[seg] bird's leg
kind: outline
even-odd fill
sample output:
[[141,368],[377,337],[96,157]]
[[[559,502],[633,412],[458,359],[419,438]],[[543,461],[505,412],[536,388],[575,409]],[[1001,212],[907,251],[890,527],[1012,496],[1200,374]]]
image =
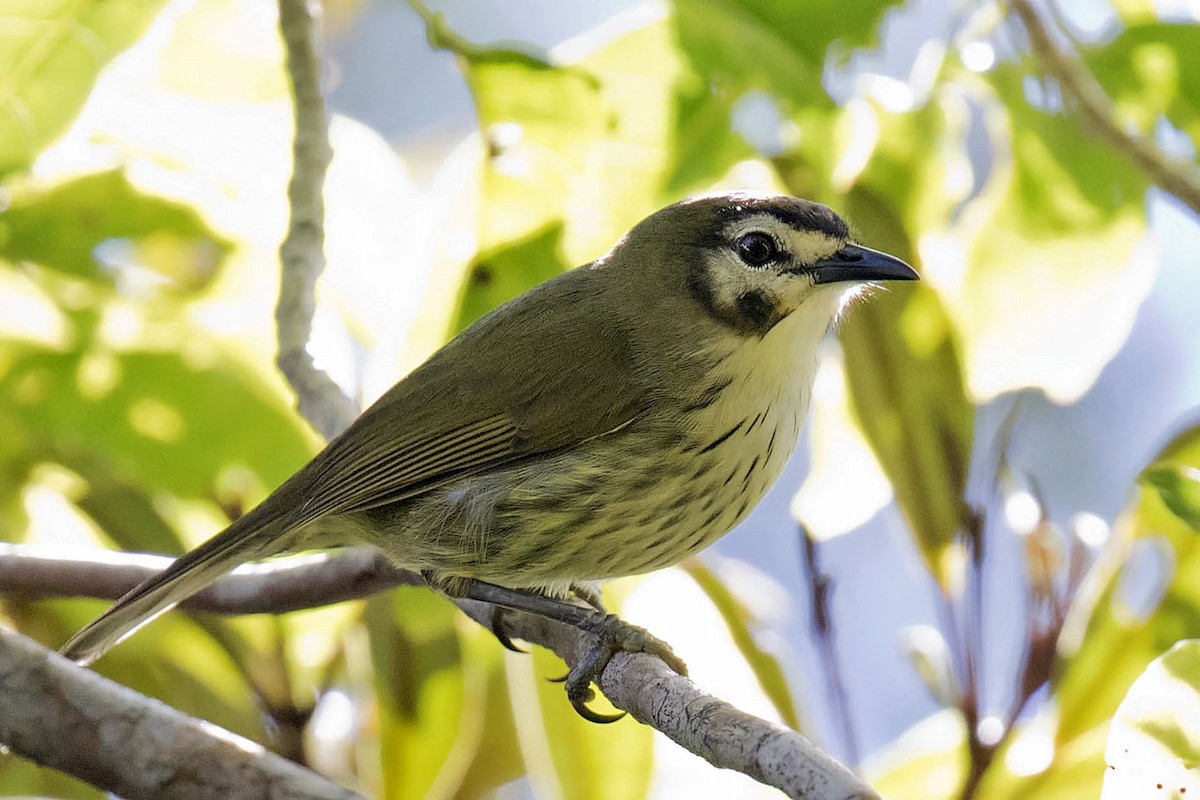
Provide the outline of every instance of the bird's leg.
[[670,647],[644,629],[630,624],[613,615],[529,591],[512,589],[476,580],[454,578],[452,587],[447,581],[436,581],[435,588],[452,592],[454,596],[486,602],[506,608],[525,612],[563,623],[596,636],[598,641],[571,670],[566,679],[565,686],[570,701],[580,715],[594,722],[611,722],[623,715],[603,715],[590,710],[586,704],[595,696],[590,684],[597,682],[613,655],[619,652],[642,652],[656,656],[677,673],[687,675],[686,665],[675,655]]
[[573,582],[570,587],[570,593],[576,598],[585,603],[592,608],[601,613],[608,614],[607,609],[603,601],[601,590],[597,584],[590,582]]

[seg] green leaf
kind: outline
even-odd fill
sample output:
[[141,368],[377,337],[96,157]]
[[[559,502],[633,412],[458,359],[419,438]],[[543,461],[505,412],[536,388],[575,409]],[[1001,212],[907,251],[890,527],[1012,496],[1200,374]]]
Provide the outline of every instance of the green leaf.
[[[1060,798],[1066,785],[1083,796],[1096,797],[1105,773],[1104,748],[1110,722],[1129,688],[1151,661],[1183,639],[1200,638],[1200,539],[1193,528],[1167,506],[1161,493],[1142,483],[1132,504],[1114,529],[1113,541],[1092,570],[1076,597],[1058,644],[1059,666],[1051,685],[1056,698],[1057,726],[1052,735],[1053,758],[1044,770],[1032,775],[1015,776],[1006,769],[1006,749],[998,754],[985,781],[1004,786],[1006,792],[994,796],[1038,799]],[[1160,553],[1158,582],[1161,595],[1152,607],[1135,613],[1129,606],[1122,574],[1135,547]],[[1152,463],[1166,463],[1200,469],[1200,426],[1191,428],[1175,439]]]
[[1133,126],[1144,134],[1152,134],[1159,119],[1163,117],[1190,137],[1194,147],[1200,146],[1200,26],[1192,24],[1149,23],[1129,26],[1108,44],[1089,48],[1085,53],[1085,62],[1113,99],[1120,124]]
[[[566,666],[555,654],[543,648],[534,648],[530,656],[515,654],[506,658],[510,694],[528,776],[538,796],[571,798],[577,800],[645,797],[649,789],[653,768],[654,731],[629,719],[609,725],[599,725],[586,721],[576,713],[567,699],[561,683],[553,683],[545,679],[565,675]],[[590,706],[603,714],[613,710],[599,697]]]
[[803,730],[790,688],[779,661],[756,643],[752,630],[754,621],[750,613],[711,569],[698,559],[692,558],[680,565],[705,593],[715,606],[728,627],[731,636],[739,651],[750,667],[764,692],[785,724],[797,731]]
[[454,616],[458,611],[446,600],[421,587],[402,587],[394,592],[369,598],[366,618],[376,679],[380,725],[380,757],[384,800],[404,800],[427,797],[442,772],[458,738],[466,717],[477,713],[466,705],[467,691]]
[[26,166],[42,148],[63,132],[82,107],[101,68],[118,53],[141,37],[165,0],[105,0],[101,2],[79,2],[75,0],[0,0],[0,19],[4,19],[0,44],[0,176]]
[[920,721],[878,754],[873,756],[863,765],[862,772],[874,790],[890,800],[950,800],[958,797],[968,768],[967,737],[961,715],[955,710],[944,710]]
[[990,176],[979,195],[965,206],[957,231],[948,232],[927,265],[931,281],[938,287],[961,338],[970,393],[985,401],[1003,392],[1028,387],[1039,387],[1058,403],[1071,402],[1084,394],[1126,339],[1142,301],[1154,280],[1154,259],[1142,241],[1146,230],[1144,199],[1149,180],[1123,156],[1088,134],[1076,116],[1044,109],[1030,99],[1026,74],[1011,65],[1001,65],[988,72],[988,81],[1000,105],[989,114],[989,129],[996,152]]
[[1168,465],[1151,467],[1142,474],[1142,480],[1157,490],[1168,509],[1196,531],[1200,533],[1200,470],[1186,465]]
[[526,238],[512,242],[491,252],[477,254],[471,265],[453,331],[457,334],[485,313],[520,294],[527,289],[562,272],[567,266],[561,254],[562,225],[559,221]]
[[1122,800],[1133,797],[1160,797],[1172,800],[1185,800],[1200,793],[1200,639],[1178,642],[1166,653],[1151,663],[1130,688],[1112,723],[1105,755],[1108,767],[1104,774],[1102,800]]
[[[894,287],[849,312],[840,332],[855,415],[889,480],[931,572],[945,590],[952,585],[961,561],[954,546],[956,537],[975,523],[964,496],[973,438],[974,408],[965,395],[962,372],[952,327],[936,295],[923,285]],[[862,188],[850,195],[846,212],[864,230],[872,231],[869,245],[908,258],[911,249],[904,231],[891,208]]]
[[279,484],[311,456],[311,440],[279,397],[250,368],[230,363],[201,366],[188,363],[181,354],[138,351],[113,354],[116,379],[111,387],[98,394],[80,386],[82,353],[61,354],[30,349],[0,377],[0,409],[22,422],[28,435],[41,443],[34,446],[45,452],[85,452],[108,459],[115,473],[130,481],[188,497],[212,497],[215,480],[226,467],[248,466],[268,489]]
[[206,286],[231,245],[216,235],[193,208],[166,199],[149,195],[135,188],[119,169],[81,177],[47,189],[17,192],[9,209],[0,216],[0,258],[13,263],[29,260],[64,273],[107,284],[112,281],[113,269],[102,271],[96,257],[101,244],[125,245],[126,252],[116,254],[115,259],[158,273],[180,289],[194,291]]

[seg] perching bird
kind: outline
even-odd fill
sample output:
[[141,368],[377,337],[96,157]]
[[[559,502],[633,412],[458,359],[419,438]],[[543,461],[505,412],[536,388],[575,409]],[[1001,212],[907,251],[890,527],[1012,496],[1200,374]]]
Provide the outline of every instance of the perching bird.
[[666,645],[635,626],[564,600],[572,594],[591,600],[588,583],[671,566],[712,544],[746,516],[781,473],[804,424],[821,341],[856,285],[918,277],[902,260],[850,242],[846,222],[823,205],[787,196],[738,194],[701,197],[666,207],[642,221],[600,259],[549,280],[484,316],[388,391],[318,455],[245,516],[126,595],[63,646],[65,656],[88,664],[133,631],[243,562],[328,542],[330,536],[370,542],[398,566],[422,572],[431,585],[455,597],[471,597],[569,622],[601,637],[596,649],[567,678],[568,695],[581,714],[600,720],[584,703],[613,652],[647,650],[684,669]]

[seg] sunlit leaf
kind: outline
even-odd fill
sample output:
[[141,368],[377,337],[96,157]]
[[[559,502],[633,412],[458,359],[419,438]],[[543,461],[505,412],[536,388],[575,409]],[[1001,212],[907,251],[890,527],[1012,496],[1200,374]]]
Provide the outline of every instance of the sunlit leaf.
[[186,205],[145,194],[131,185],[121,170],[92,174],[43,190],[18,192],[11,207],[0,217],[0,258],[13,263],[29,260],[68,274],[108,283],[124,268],[132,267],[153,271],[179,289],[195,290],[203,287],[211,278],[230,244],[214,234],[196,211]]
[[558,222],[522,240],[513,242],[497,250],[478,254],[472,262],[454,330],[458,332],[487,312],[518,295],[530,287],[554,276],[567,267],[561,256],[562,224]]
[[749,611],[711,569],[698,559],[693,558],[683,563],[682,567],[702,589],[719,612],[728,627],[732,639],[756,677],[764,693],[770,700],[783,722],[795,730],[802,730],[794,699],[782,668],[777,658],[760,646],[755,640],[753,631],[754,619]]
[[[651,780],[654,746],[652,729],[628,719],[609,725],[599,725],[585,720],[576,713],[566,697],[562,684],[546,680],[564,675],[566,668],[562,660],[547,650],[535,647],[529,656],[514,654],[505,657],[513,712],[528,776],[539,796],[574,798],[584,800],[617,797],[633,800],[646,796]],[[596,699],[591,707],[606,714],[614,710],[601,699]]]
[[860,426],[853,415],[849,400],[844,361],[840,352],[826,352],[822,358],[813,387],[808,434],[810,446],[810,466],[791,504],[792,515],[816,540],[825,540],[848,532],[864,524],[893,499],[892,488]]
[[[945,589],[950,586],[960,563],[954,547],[955,538],[975,523],[964,497],[973,436],[974,408],[964,395],[963,377],[953,330],[935,294],[925,287],[902,286],[886,290],[862,306],[849,309],[841,329],[847,375],[856,416],[889,480],[932,573]],[[866,244],[909,258],[911,246],[893,213],[875,197],[862,189],[851,194],[846,212],[872,235]]]
[[968,767],[966,732],[958,711],[946,710],[920,721],[884,750],[867,761],[861,770],[874,789],[890,800],[949,800],[958,796]]
[[1086,63],[1113,99],[1121,122],[1134,125],[1144,133],[1152,133],[1159,120],[1164,117],[1190,137],[1193,147],[1200,146],[1200,26],[1193,24],[1172,24],[1151,22],[1127,27],[1114,40],[1099,47],[1090,48],[1085,54]]
[[67,0],[3,0],[0,4],[0,17],[3,21],[0,50],[0,175],[25,166],[40,149],[61,134],[82,106],[100,69],[115,55],[137,40],[163,5],[165,0],[111,0],[83,3]]
[[385,800],[405,800],[425,797],[443,770],[463,724],[466,689],[458,637],[455,626],[456,609],[444,599],[423,588],[407,587],[369,599],[366,621],[371,638],[372,659],[375,671],[381,732],[379,754]]
[[231,466],[249,466],[261,479],[263,488],[274,488],[312,455],[309,438],[283,403],[247,369],[227,364],[208,366],[191,365],[178,353],[133,352],[114,354],[120,379],[98,397],[82,390],[79,384],[80,355],[30,351],[0,376],[0,408],[23,422],[31,437],[41,438],[43,450],[82,451],[104,457],[123,478],[188,497],[209,497],[220,471]]
[[[1016,796],[1039,799],[1060,797],[1066,785],[1088,797],[1097,797],[1105,773],[1104,750],[1110,722],[1130,686],[1151,661],[1183,639],[1200,637],[1200,540],[1193,528],[1167,507],[1160,492],[1139,486],[1133,503],[1114,527],[1113,541],[1079,590],[1058,645],[1060,664],[1052,684],[1056,699],[1057,725],[1051,740],[1052,758],[1034,775],[1014,775],[1008,770],[1003,749],[990,770],[985,785],[993,781],[1007,792],[996,797]],[[1200,428],[1192,427],[1176,438],[1155,460],[1200,469]],[[1160,552],[1155,575],[1141,574],[1140,587],[1131,586],[1122,576],[1138,546]],[[1136,590],[1150,599],[1137,602],[1129,593]]]
[[1026,387],[1040,387],[1056,402],[1070,402],[1084,394],[1127,338],[1139,306],[1153,282],[1155,266],[1152,250],[1145,242],[1144,196],[1149,181],[1126,157],[1085,134],[1077,118],[1045,107],[1016,68],[1001,65],[987,74],[1001,106],[991,109],[989,130],[997,150],[990,175],[981,193],[967,205],[954,235],[922,246],[922,257],[961,338],[969,390],[975,399],[988,400],[1003,392]]
[[1143,473],[1142,480],[1157,490],[1169,510],[1200,533],[1200,470],[1190,466],[1175,466],[1167,464],[1152,467]]
[[1187,800],[1200,792],[1200,640],[1181,641],[1150,664],[1134,683],[1118,709],[1111,727],[1105,756],[1109,767],[1104,774],[1102,800],[1123,800],[1134,797],[1161,797],[1173,800]]

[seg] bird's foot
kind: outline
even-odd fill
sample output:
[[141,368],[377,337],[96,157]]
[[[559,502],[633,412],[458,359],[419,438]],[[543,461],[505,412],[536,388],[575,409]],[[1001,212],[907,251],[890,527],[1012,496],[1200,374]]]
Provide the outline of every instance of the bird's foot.
[[596,625],[580,626],[597,636],[597,641],[570,671],[565,680],[565,688],[570,702],[580,716],[595,723],[612,723],[625,716],[625,711],[618,714],[603,714],[592,710],[586,705],[596,697],[591,684],[599,684],[599,679],[613,656],[620,652],[643,653],[656,656],[674,671],[681,675],[687,675],[687,666],[673,651],[670,646],[644,629],[626,622],[615,615],[607,615],[597,619]]

